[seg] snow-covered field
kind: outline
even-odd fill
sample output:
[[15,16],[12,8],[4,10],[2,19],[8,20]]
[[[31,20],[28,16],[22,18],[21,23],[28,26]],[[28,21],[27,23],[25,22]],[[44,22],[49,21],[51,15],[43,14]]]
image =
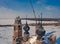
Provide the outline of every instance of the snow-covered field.
[[[12,44],[13,36],[13,31],[14,33],[13,28],[14,27],[0,27],[0,44]],[[59,40],[60,42],[60,26],[45,26],[44,29],[46,30],[46,34],[51,32],[56,31],[54,34],[57,36],[57,44],[60,44]],[[31,27],[30,30],[30,36],[34,35],[35,33],[35,27],[29,26]],[[0,24],[8,24],[12,23],[13,25],[14,21],[8,20],[8,21],[4,23],[4,21],[2,22],[1,20]]]

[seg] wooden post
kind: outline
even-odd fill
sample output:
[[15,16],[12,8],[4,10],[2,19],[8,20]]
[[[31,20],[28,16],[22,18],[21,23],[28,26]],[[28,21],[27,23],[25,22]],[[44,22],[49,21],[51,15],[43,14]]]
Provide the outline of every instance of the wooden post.
[[26,43],[29,39],[29,35],[28,34],[24,34],[24,35],[23,39],[22,44],[26,44]]
[[25,41],[25,42],[29,40],[29,35],[28,34],[24,34],[23,41]]
[[51,40],[52,44],[56,44],[56,36],[54,34],[52,37],[51,35]]
[[16,17],[15,21],[14,32],[13,40],[13,44],[21,44],[22,35],[22,31],[21,20],[19,16],[17,17]]

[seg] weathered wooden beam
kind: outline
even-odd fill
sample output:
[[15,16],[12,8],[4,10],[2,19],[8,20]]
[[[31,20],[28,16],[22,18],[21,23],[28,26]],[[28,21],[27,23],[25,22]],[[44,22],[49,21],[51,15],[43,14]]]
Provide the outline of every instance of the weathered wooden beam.
[[[46,26],[52,26],[50,25],[56,26],[60,26],[60,23],[44,23],[41,25]],[[12,27],[16,25],[17,24],[5,24],[7,25],[0,24],[0,27]],[[35,26],[40,24],[31,23],[27,25],[31,26]],[[21,26],[24,26],[26,24],[21,24]],[[18,25],[19,25],[19,24],[18,23]]]
[[[60,18],[42,18],[42,21],[60,21]],[[27,18],[27,20],[37,21],[35,20],[40,21],[41,21],[41,18],[35,18],[37,19],[33,18]],[[0,19],[4,20],[3,19],[5,20],[6,19],[16,19],[14,18],[0,18]],[[26,18],[19,18],[22,20],[26,20]]]
[[[60,21],[60,18],[42,18],[42,21]],[[40,21],[41,21],[41,18],[35,18],[37,19],[33,18],[27,18],[27,20],[37,21],[35,20]],[[21,18],[21,20],[26,20],[26,18]]]

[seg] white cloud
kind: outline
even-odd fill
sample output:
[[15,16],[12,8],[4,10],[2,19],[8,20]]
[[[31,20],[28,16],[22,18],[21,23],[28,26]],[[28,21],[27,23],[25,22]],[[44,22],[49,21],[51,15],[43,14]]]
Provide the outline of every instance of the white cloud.
[[1,17],[5,18],[3,17],[9,17],[7,18],[12,17],[13,17],[14,13],[16,16],[16,13],[12,10],[7,9],[9,8],[0,7],[0,19]]
[[39,1],[35,2],[38,4],[42,4],[43,3]]
[[23,13],[19,11],[13,10],[8,8],[2,7],[0,7],[0,18],[15,18],[17,16],[23,16],[23,18],[25,13]]
[[50,6],[49,6],[44,7],[48,10],[56,10],[57,8],[58,7]]
[[59,7],[48,5],[50,6],[45,5],[47,6],[42,7],[42,11],[44,15],[43,14],[44,17],[53,18],[60,18],[60,8],[57,8]]
[[[26,17],[26,15],[28,15],[28,17],[34,17],[34,15],[32,15],[33,14],[33,12],[22,11],[20,10],[19,12],[18,10],[14,10],[9,8],[5,8],[5,7],[0,7],[0,18],[15,18],[15,17],[20,16],[22,18],[22,17]],[[32,16],[31,15],[32,15]]]
[[47,0],[37,0],[36,4],[44,4],[46,1]]

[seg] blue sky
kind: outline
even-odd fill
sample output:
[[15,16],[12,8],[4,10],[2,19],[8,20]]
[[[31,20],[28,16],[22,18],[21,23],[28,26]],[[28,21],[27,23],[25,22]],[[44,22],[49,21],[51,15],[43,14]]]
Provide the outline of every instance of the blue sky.
[[[3,16],[7,17],[10,15],[8,14],[13,14],[11,15],[10,16],[16,16],[20,15],[18,16],[23,16],[27,15],[31,17],[31,14],[33,17],[33,14],[31,6],[29,0],[0,0],[0,8],[3,9],[2,13],[0,11],[1,15],[3,13],[6,13],[0,16],[4,17]],[[60,0],[32,0],[32,3],[36,12],[37,17],[39,14],[40,16],[41,10],[43,14],[43,17],[52,17],[56,18],[54,17],[58,18],[59,17],[60,19]],[[3,11],[4,11],[5,12],[3,12]],[[9,12],[8,13],[8,11],[9,11]],[[13,13],[11,13],[11,12],[12,12]],[[5,15],[6,14],[8,15]],[[15,14],[16,15],[14,15],[14,14]],[[17,15],[17,14],[18,14],[19,15]]]

